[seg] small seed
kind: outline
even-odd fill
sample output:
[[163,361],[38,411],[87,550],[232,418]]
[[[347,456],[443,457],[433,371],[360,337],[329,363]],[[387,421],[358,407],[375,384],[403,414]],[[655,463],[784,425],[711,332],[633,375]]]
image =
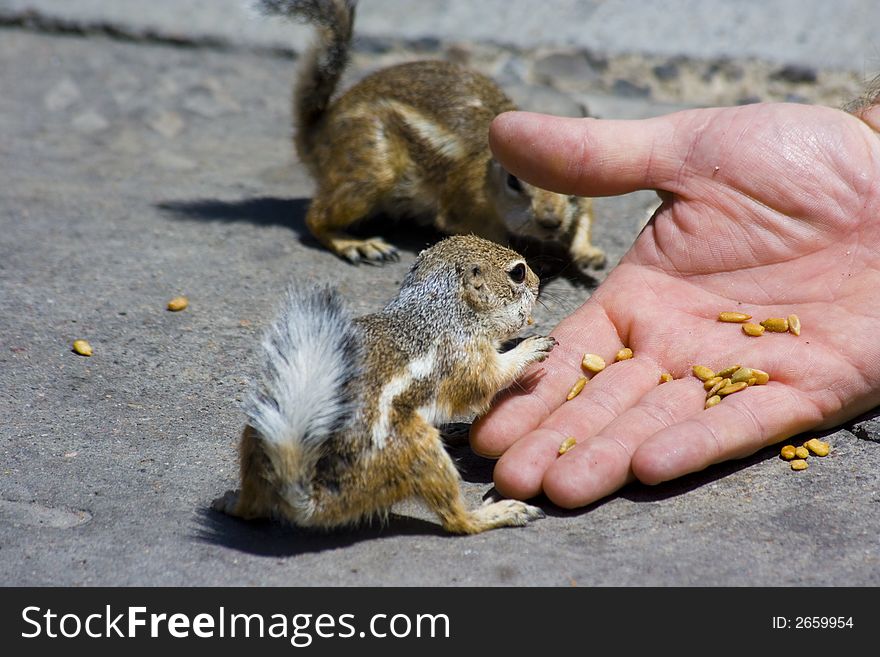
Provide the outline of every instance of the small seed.
[[712,408],[711,407],[716,405],[721,402],[721,397],[718,395],[713,395],[706,400],[704,409]]
[[795,459],[790,461],[791,469],[796,471],[808,469],[808,464],[806,460],[802,459]]
[[717,391],[717,395],[718,394],[723,397],[740,391],[748,387],[747,383],[743,381],[736,383],[732,383],[724,387]]
[[93,354],[93,350],[91,346],[88,341],[81,339],[76,339],[72,344],[72,348],[74,352],[80,355],[89,357]]
[[809,450],[805,447],[801,446],[796,448],[795,453],[796,457],[800,459],[807,459],[809,456]]
[[529,316],[527,320],[527,324],[531,326],[532,325],[534,324],[534,318],[531,316]]
[[761,322],[761,324],[767,331],[774,332],[788,332],[789,328],[789,324],[786,318],[771,317]]
[[796,448],[792,445],[788,444],[783,447],[780,452],[780,456],[784,459],[789,461],[795,458],[796,454]]
[[792,314],[787,317],[789,327],[788,329],[793,335],[799,336],[801,331],[801,325],[798,315]]
[[673,379],[672,375],[669,373],[664,372],[660,376],[659,380],[658,385],[661,384],[672,381]]
[[770,377],[768,373],[758,369],[752,368],[751,370],[753,375],[755,378],[755,385],[764,385],[769,381]]
[[558,453],[560,456],[573,448],[578,443],[574,437],[568,437],[559,445]]
[[765,327],[761,325],[752,323],[742,323],[742,329],[745,334],[753,337],[757,337],[762,335],[765,331]]
[[829,443],[813,438],[804,443],[804,447],[805,447],[814,454],[821,457],[827,456],[830,450],[830,445]]
[[575,398],[583,389],[587,381],[586,377],[581,376],[573,386],[570,390],[567,396],[566,400],[569,401]]
[[756,377],[753,376],[748,379],[747,384],[749,386],[751,386],[755,384],[757,380]]
[[707,394],[707,398],[708,398],[718,393],[718,391],[727,386],[731,384],[730,378],[724,378],[719,381],[711,388],[709,390]]
[[167,310],[175,312],[184,310],[188,305],[188,300],[185,296],[180,296],[172,299],[168,301]]
[[582,363],[582,367],[586,370],[593,373],[601,372],[606,366],[604,359],[596,354],[586,353],[583,358]]
[[751,369],[747,367],[740,367],[731,377],[731,383],[748,382],[749,379],[753,378],[753,373]]
[[728,378],[741,367],[739,364],[736,364],[731,366],[727,367],[716,373],[716,377],[717,376],[724,378]]
[[735,323],[741,323],[751,319],[752,316],[750,315],[738,312],[721,312],[718,317],[718,320],[722,322]]
[[702,381],[706,381],[715,377],[714,371],[707,367],[700,365],[694,365],[692,368],[693,374]]
[[632,349],[628,348],[624,348],[617,352],[615,358],[615,362],[626,360],[633,358],[633,353]]
[[709,390],[718,383],[723,380],[721,376],[714,376],[703,383],[704,390]]

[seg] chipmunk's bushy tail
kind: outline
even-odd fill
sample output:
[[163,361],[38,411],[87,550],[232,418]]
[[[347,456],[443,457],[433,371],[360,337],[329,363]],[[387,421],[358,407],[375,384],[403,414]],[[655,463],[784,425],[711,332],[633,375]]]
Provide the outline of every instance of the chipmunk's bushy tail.
[[318,27],[318,40],[304,57],[295,88],[294,106],[297,126],[296,146],[301,159],[306,160],[311,149],[310,137],[316,124],[320,121],[330,101],[331,97],[348,62],[356,4],[357,0],[258,0],[255,5],[262,13],[283,15],[293,19],[304,20]]
[[339,294],[327,287],[311,288],[303,291],[290,287],[279,315],[264,337],[265,365],[259,386],[252,394],[246,406],[250,426],[256,430],[272,469],[272,478],[285,484],[282,495],[288,503],[308,515],[310,500],[309,484],[328,439],[349,427],[357,411],[358,399],[355,382],[360,373],[362,350],[359,332],[345,309]]

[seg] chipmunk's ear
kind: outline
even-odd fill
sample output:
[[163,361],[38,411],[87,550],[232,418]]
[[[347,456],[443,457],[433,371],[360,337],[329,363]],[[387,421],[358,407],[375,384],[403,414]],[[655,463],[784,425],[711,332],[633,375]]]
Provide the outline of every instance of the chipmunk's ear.
[[479,263],[466,263],[462,269],[461,274],[465,300],[471,307],[479,307],[484,304],[487,296],[486,278],[483,269]]

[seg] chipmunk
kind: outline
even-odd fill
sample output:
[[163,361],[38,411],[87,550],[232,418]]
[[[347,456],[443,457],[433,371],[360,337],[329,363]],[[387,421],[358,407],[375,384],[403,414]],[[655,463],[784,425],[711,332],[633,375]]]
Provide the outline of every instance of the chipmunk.
[[333,529],[376,516],[384,517],[394,503],[410,497],[420,497],[439,517],[443,527],[451,533],[472,534],[498,527],[521,525],[544,514],[539,509],[516,500],[500,500],[469,511],[462,502],[459,473],[443,445],[436,425],[464,415],[485,412],[495,394],[515,381],[529,364],[545,360],[557,342],[552,337],[532,336],[502,354],[499,345],[525,327],[538,294],[538,278],[518,253],[476,236],[451,236],[420,253],[402,283],[399,293],[379,312],[352,320],[337,293],[329,288],[290,289],[284,307],[263,341],[267,359],[261,383],[247,405],[248,421],[240,440],[240,491],[230,491],[214,501],[213,508],[244,519],[275,517],[302,527]]
[[509,235],[564,243],[573,261],[583,267],[599,267],[606,261],[602,251],[591,244],[592,199],[551,193],[528,184],[508,173],[492,157],[487,140],[489,124],[496,115],[517,108],[491,79],[465,67],[442,61],[421,61],[389,67],[368,76],[334,100],[330,100],[349,59],[356,0],[259,0],[256,7],[265,13],[305,19],[318,27],[319,39],[304,58],[294,90],[295,149],[314,179],[317,187],[305,220],[313,236],[331,251],[353,263],[377,263],[398,258],[396,249],[381,238],[357,239],[345,231],[361,219],[380,214],[432,221],[436,228],[447,234],[475,234],[506,245]]

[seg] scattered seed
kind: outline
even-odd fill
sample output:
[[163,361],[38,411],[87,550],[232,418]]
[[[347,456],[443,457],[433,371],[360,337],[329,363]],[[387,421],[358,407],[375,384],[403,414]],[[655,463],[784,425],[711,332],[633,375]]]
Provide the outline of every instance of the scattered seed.
[[797,458],[801,459],[805,459],[809,457],[809,451],[805,446],[800,446],[795,449],[795,454]]
[[724,379],[719,376],[715,376],[703,382],[703,386],[706,391],[710,390],[718,383]]
[[764,385],[769,381],[770,377],[768,373],[758,369],[752,368],[751,370],[755,380],[754,385]]
[[576,382],[570,390],[567,396],[566,400],[569,401],[575,398],[583,389],[587,381],[586,377],[581,376]]
[[742,329],[745,334],[753,337],[757,337],[762,335],[765,331],[765,327],[761,325],[748,322],[743,324],[742,325]]
[[711,397],[717,394],[719,390],[731,384],[730,378],[725,378],[718,381],[707,393],[707,398]]
[[626,360],[633,358],[633,353],[632,349],[628,348],[624,348],[617,352],[615,358],[615,362]]
[[784,333],[789,331],[789,324],[787,318],[772,317],[767,319],[766,319],[760,323],[767,331]]
[[712,407],[716,405],[721,402],[721,397],[717,394],[710,397],[706,400],[704,408],[707,409]]
[[664,372],[660,376],[659,383],[657,384],[661,384],[672,381],[673,379],[672,375],[669,373]]
[[752,316],[750,315],[738,312],[721,312],[718,317],[718,320],[722,322],[735,323],[741,323],[751,319]]
[[801,331],[801,324],[798,316],[794,314],[790,314],[787,319],[789,327],[788,329],[793,335],[799,336]]
[[569,451],[578,443],[574,437],[568,437],[559,445],[558,453],[560,456]]
[[810,451],[817,456],[824,457],[830,452],[830,444],[826,442],[813,438],[804,443],[804,446]]
[[715,377],[716,375],[713,370],[707,367],[700,365],[694,365],[692,368],[693,374],[702,381],[706,381]]
[[780,452],[780,456],[784,459],[789,461],[795,458],[796,454],[796,448],[792,445],[788,444],[783,447]]
[[188,307],[188,300],[185,296],[180,296],[174,298],[169,301],[168,300],[167,309],[174,312],[181,311]]
[[606,366],[604,359],[596,354],[586,353],[582,360],[582,367],[586,370],[593,373],[601,372]]
[[796,471],[808,469],[808,464],[806,460],[802,459],[795,459],[790,461],[791,469]]
[[740,391],[748,387],[747,383],[743,381],[736,383],[732,383],[724,387],[717,391],[717,394],[723,397]]
[[716,373],[716,376],[723,378],[728,378],[741,367],[739,364],[737,364],[727,367]]
[[72,344],[72,348],[74,352],[80,355],[89,357],[93,354],[93,350],[91,346],[88,341],[81,339],[76,339]]

